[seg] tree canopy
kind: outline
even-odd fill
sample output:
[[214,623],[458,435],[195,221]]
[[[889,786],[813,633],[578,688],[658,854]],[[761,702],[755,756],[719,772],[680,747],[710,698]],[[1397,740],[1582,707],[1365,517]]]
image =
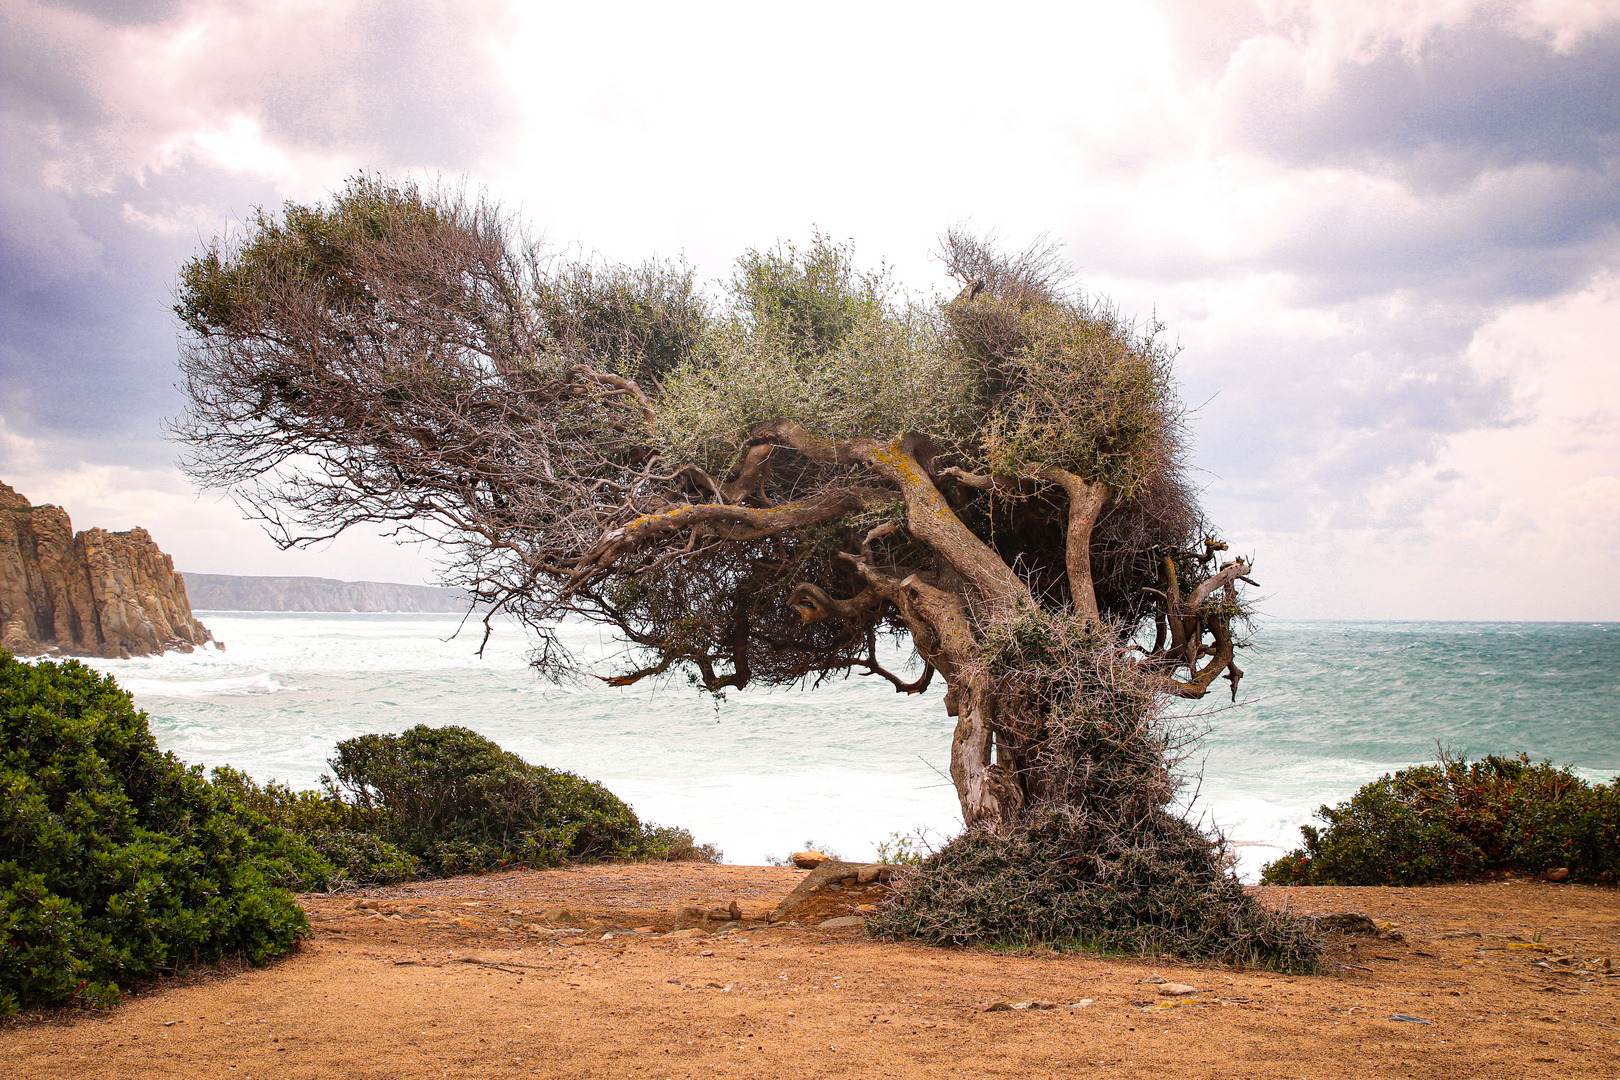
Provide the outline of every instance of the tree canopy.
[[[186,331],[180,362],[190,409],[173,427],[199,484],[234,491],[285,546],[315,541],[358,524],[383,524],[441,545],[448,578],[494,612],[512,612],[541,635],[535,665],[556,674],[573,664],[550,630],[565,615],[610,625],[635,651],[615,685],[684,670],[707,690],[814,682],[849,672],[873,673],[912,693],[941,677],[956,727],[950,766],[968,827],[1012,836],[1045,807],[1093,805],[1112,821],[1157,819],[1175,792],[1169,765],[1179,738],[1163,716],[1167,697],[1201,697],[1223,676],[1236,694],[1246,560],[1231,559],[1205,524],[1185,468],[1186,431],[1164,334],[1074,287],[1054,247],[1009,252],[959,230],[942,239],[954,295],[917,298],[825,236],[746,252],[727,283],[706,291],[681,261],[625,266],[551,253],[486,198],[361,175],[324,205],[257,214],[237,242],[218,242],[182,267],[176,310]],[[907,637],[921,657],[920,675],[885,669],[876,646],[881,635]]]

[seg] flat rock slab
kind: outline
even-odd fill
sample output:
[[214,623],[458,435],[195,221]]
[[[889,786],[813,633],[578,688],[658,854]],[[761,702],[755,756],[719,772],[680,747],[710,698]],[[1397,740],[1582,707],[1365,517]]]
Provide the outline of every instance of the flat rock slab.
[[[770,922],[781,922],[794,917],[806,922],[821,922],[813,916],[845,915],[864,899],[875,899],[885,882],[899,868],[879,863],[859,864],[841,861],[827,861],[808,873],[771,913]],[[846,878],[854,892],[843,891]]]

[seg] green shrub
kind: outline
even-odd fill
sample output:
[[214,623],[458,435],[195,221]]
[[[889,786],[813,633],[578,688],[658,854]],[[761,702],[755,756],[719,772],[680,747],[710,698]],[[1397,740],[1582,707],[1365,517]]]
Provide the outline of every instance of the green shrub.
[[0,1016],[26,1007],[116,1002],[120,989],[156,972],[239,953],[257,965],[289,950],[309,927],[287,890],[321,880],[332,870],[318,854],[167,754],[159,753],[145,718],[113,681],[76,662],[24,664],[0,650]]
[[345,802],[392,844],[420,859],[427,872],[449,875],[518,865],[541,866],[610,858],[700,858],[718,862],[719,852],[709,846],[698,847],[684,830],[644,826],[629,807],[600,784],[568,772],[532,765],[467,728],[418,726],[396,735],[365,735],[339,743],[331,764]]
[[921,865],[932,851],[932,845],[928,842],[925,828],[919,827],[908,833],[892,831],[886,839],[875,844],[876,862],[893,865]]
[[1487,873],[1506,870],[1530,873],[1567,867],[1573,879],[1612,881],[1620,871],[1620,781],[1596,786],[1547,761],[1532,763],[1524,753],[1513,757],[1490,756],[1471,762],[1442,753],[1438,762],[1400,771],[1362,787],[1348,802],[1317,810],[1328,828],[1302,827],[1303,846],[1264,867],[1261,880],[1268,884],[1348,885],[1412,885],[1475,878]]
[[215,787],[228,791],[247,808],[302,839],[330,865],[331,871],[324,880],[314,882],[308,887],[330,889],[354,886],[391,885],[420,875],[421,861],[378,835],[388,821],[386,813],[377,810],[369,811],[341,800],[335,791],[293,791],[288,785],[272,781],[261,786],[248,775],[227,765],[213,769],[211,775]]
[[723,859],[723,852],[715,844],[698,844],[690,830],[674,826],[661,826],[646,822],[642,828],[642,835],[637,845],[635,857],[649,861],[721,863]]

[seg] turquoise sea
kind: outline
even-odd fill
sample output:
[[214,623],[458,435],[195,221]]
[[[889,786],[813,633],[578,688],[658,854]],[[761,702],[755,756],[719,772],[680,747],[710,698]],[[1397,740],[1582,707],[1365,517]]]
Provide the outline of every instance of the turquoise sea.
[[[93,664],[115,675],[149,714],[159,743],[191,763],[236,765],[258,778],[314,786],[336,741],[358,734],[455,723],[471,727],[528,759],[602,780],[647,819],[686,826],[741,864],[787,855],[810,839],[847,857],[867,857],[888,834],[923,829],[936,843],[961,828],[954,793],[944,775],[952,726],[937,689],[919,697],[903,697],[875,679],[852,677],[811,690],[731,692],[721,704],[677,681],[615,690],[591,678],[562,688],[538,681],[524,662],[527,640],[516,625],[501,625],[481,659],[476,653],[481,627],[455,635],[459,619],[441,615],[201,613],[200,617],[229,648]],[[1293,844],[1318,805],[1339,801],[1387,771],[1433,758],[1437,744],[1470,754],[1528,752],[1605,781],[1620,774],[1620,624],[1271,622],[1263,624],[1241,662],[1247,671],[1237,707],[1214,695],[1183,710],[1205,734],[1189,765],[1188,812],[1221,826],[1234,841],[1245,877]],[[616,648],[595,627],[571,627],[566,641],[595,671],[610,672]]]

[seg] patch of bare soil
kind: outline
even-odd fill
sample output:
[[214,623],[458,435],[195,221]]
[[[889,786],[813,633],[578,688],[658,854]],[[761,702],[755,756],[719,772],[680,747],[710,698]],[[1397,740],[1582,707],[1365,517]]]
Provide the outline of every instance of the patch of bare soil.
[[[349,896],[304,898],[316,933],[297,954],[267,968],[199,973],[155,985],[106,1014],[70,1012],[0,1028],[0,1076],[141,1078],[512,1077],[1104,1076],[1521,1078],[1616,1076],[1620,1049],[1620,894],[1614,890],[1520,882],[1414,889],[1263,889],[1263,902],[1304,912],[1364,911],[1383,933],[1335,936],[1323,975],[1290,977],[1149,959],[953,951],[866,940],[858,930],[768,927],[756,922],[803,878],[790,868],[682,866],[595,866],[437,881]],[[735,900],[746,919],[665,936],[683,906],[725,911]],[[1196,988],[1197,993],[1169,996],[1155,979]]]

